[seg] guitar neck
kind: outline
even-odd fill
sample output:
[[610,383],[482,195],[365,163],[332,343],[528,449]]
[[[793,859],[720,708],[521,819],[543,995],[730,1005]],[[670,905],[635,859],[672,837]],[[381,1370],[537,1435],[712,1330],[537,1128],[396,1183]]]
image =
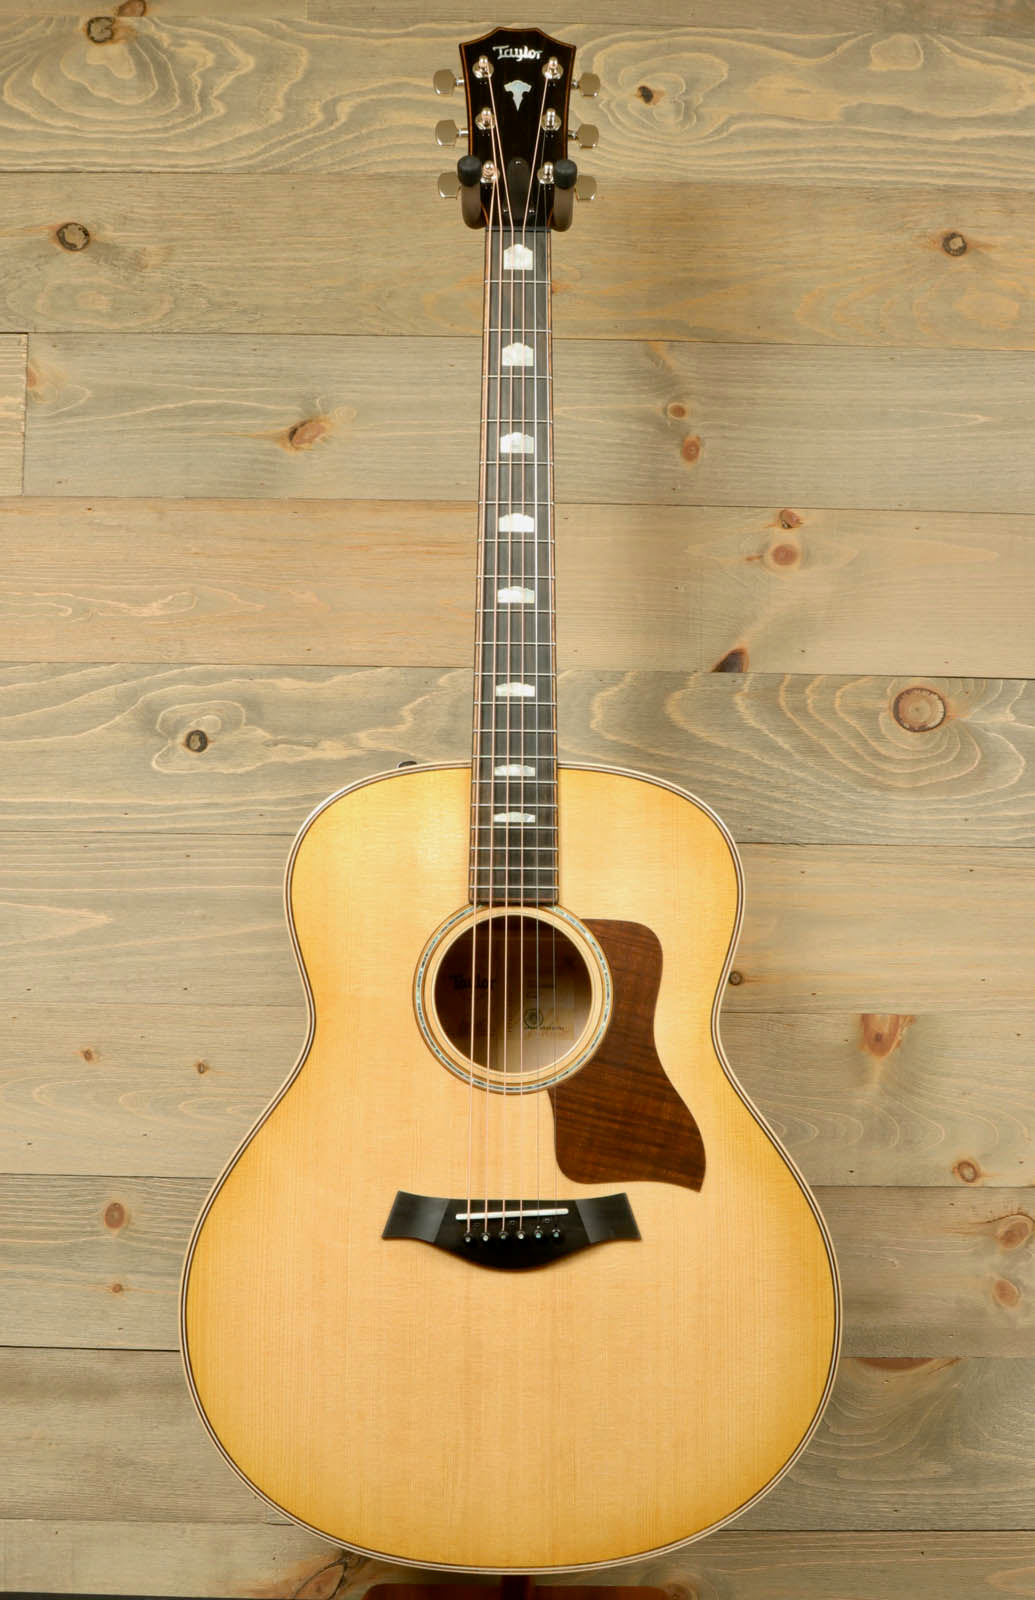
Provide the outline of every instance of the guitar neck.
[[470,894],[474,904],[549,904],[557,901],[556,702],[550,271],[550,233],[546,227],[517,230],[497,225],[486,230],[477,611],[474,692]]

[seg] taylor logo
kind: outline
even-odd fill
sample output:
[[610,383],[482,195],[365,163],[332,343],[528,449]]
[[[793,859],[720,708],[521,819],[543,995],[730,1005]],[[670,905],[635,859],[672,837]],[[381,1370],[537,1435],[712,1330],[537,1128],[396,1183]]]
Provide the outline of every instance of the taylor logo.
[[531,90],[531,85],[521,80],[513,80],[504,86],[506,91],[513,96],[516,108],[519,110],[523,97]]
[[528,60],[538,60],[542,52],[526,45],[521,46],[497,45],[495,49],[499,59]]

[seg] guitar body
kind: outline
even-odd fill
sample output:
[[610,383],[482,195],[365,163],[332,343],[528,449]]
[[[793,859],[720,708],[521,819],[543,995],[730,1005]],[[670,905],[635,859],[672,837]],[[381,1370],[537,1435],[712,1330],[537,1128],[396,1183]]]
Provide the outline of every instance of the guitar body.
[[[214,1188],[188,1252],[182,1303],[183,1347],[191,1391],[217,1444],[245,1480],[290,1517],[359,1551],[425,1565],[481,1571],[541,1572],[620,1561],[689,1540],[734,1515],[772,1484],[807,1441],[830,1389],[839,1335],[838,1287],[829,1238],[802,1180],[729,1074],[714,1023],[740,920],[740,869],[730,837],[704,805],[663,783],[601,767],[563,767],[558,776],[559,902],[604,952],[609,1013],[585,1065],[548,1089],[513,1095],[470,1086],[432,1046],[415,1007],[415,975],[435,933],[468,907],[469,767],[405,769],[345,790],[316,812],[299,835],[288,870],[289,915],[311,1002],[310,1038],[300,1064]],[[478,1180],[474,1194],[523,1193],[576,1200],[624,1193],[640,1237],[613,1238],[528,1270],[498,1270],[415,1237],[382,1237],[396,1194],[469,1197],[474,1173],[502,1168],[500,1188]],[[620,1114],[608,1088],[624,1083]]]

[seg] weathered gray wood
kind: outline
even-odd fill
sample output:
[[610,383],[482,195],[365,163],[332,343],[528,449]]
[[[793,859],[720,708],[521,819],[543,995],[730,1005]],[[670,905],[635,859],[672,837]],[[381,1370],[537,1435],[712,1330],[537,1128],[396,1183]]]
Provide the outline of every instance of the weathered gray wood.
[[[716,805],[740,842],[1035,844],[1035,689],[1030,682],[970,679],[628,673],[569,670],[560,679],[561,757],[614,764],[671,779]],[[41,824],[74,829],[185,831],[231,827],[292,836],[301,818],[336,789],[407,760],[469,760],[471,673],[373,669],[66,666],[0,668],[0,758],[6,774],[0,799],[0,827],[36,831]]]
[[937,1528],[957,1531],[963,1528],[1029,1527],[1035,1516],[1035,1371],[1029,1361],[968,1361],[955,1358],[875,1358],[844,1361],[821,1427],[793,1470],[740,1524],[743,1528]]
[[1035,1000],[1031,979],[1035,964],[1035,928],[1027,906],[1034,888],[1023,852],[996,849],[820,847],[746,846],[743,851],[748,909],[727,1001],[731,1009],[856,1010],[860,1012],[908,1014],[921,1010],[1027,1010]]
[[[435,203],[425,176],[393,178],[393,206],[385,209],[383,177],[366,175],[75,174],[0,174],[0,326],[43,331],[254,333],[257,327],[285,334],[477,334],[481,329],[481,243],[458,224],[456,207]],[[1035,251],[1035,227],[1025,193],[929,187],[799,188],[747,183],[676,183],[664,171],[649,183],[607,177],[605,200],[571,237],[554,241],[556,337],[686,339],[729,342],[1035,349],[1035,302],[1028,268]],[[85,249],[62,248],[56,231],[73,219],[90,233]]]
[[[843,1280],[846,1355],[902,1356],[933,1347],[952,1355],[1024,1357],[1035,1345],[1033,1220],[1026,1190],[822,1188],[816,1194],[831,1230]],[[0,1248],[5,1264],[4,1342],[8,1345],[87,1348],[176,1349],[179,1278],[189,1237],[215,1171],[208,1179],[0,1176]]]
[[[743,848],[748,908],[726,1004],[738,1010],[917,1012],[1029,1011],[1035,1002],[1031,981],[1035,952],[1035,927],[1028,908],[1035,889],[1035,859],[1031,850],[996,848],[749,844]],[[264,1004],[296,1004],[301,985],[282,923],[281,891],[286,852],[283,838],[229,834],[140,835],[0,833],[0,885],[10,937],[0,949],[0,995],[9,1006],[35,996],[72,1002],[157,1002],[190,1005],[260,998]],[[465,899],[464,862],[458,862],[457,901]]]
[[[159,1595],[235,1600],[244,1595],[287,1600],[360,1600],[375,1582],[439,1582],[447,1575],[362,1560],[294,1526],[226,1523],[13,1520],[0,1523],[0,1559],[9,1591],[35,1586],[49,1593]],[[681,1552],[593,1574],[593,1584],[642,1583],[667,1587],[674,1600],[728,1600],[865,1600],[877,1594],[895,1600],[907,1589],[912,1600],[998,1600],[1003,1593],[1025,1600],[1035,1596],[1035,1542],[1027,1532],[942,1534],[936,1541],[924,1533],[744,1533],[731,1528]],[[584,1587],[585,1573],[552,1577],[551,1583]]]
[[[218,10],[214,0],[127,0],[101,0],[96,4],[91,0],[0,0],[0,17],[35,16],[75,18],[81,26],[92,16],[109,17],[116,22],[114,42],[128,38],[120,28],[139,20],[129,15],[134,4],[142,6],[144,14],[155,20],[168,21],[181,18],[204,18]],[[243,24],[254,18],[304,19],[307,15],[309,0],[218,0],[219,18],[232,18]],[[987,12],[977,31],[983,32],[991,19]],[[1000,0],[981,0],[982,7],[997,4]],[[119,11],[127,4],[127,16],[122,18]],[[996,22],[997,32],[1006,16]],[[362,21],[358,10],[354,20]],[[936,5],[940,0],[925,0]]]
[[[969,0],[964,8],[955,0],[725,0],[721,12],[723,25],[730,28],[781,28],[801,32],[833,30],[846,31],[862,27],[908,31],[947,27],[956,38],[989,33],[1022,36],[1035,32],[1035,21],[1030,0]],[[401,23],[440,21],[451,24],[453,18],[463,16],[454,0],[393,0],[392,15]],[[644,14],[628,0],[589,0],[573,14],[579,20],[623,26],[641,24]],[[345,24],[362,23],[368,15],[361,0],[309,0],[309,20]],[[704,21],[708,12],[694,11],[682,0],[654,0],[649,13],[653,27],[684,25],[689,13]],[[551,9],[544,29],[567,39],[572,25],[570,17]],[[457,22],[458,37],[467,38],[476,31],[470,21]],[[68,0],[45,0],[40,10],[68,9]],[[200,0],[172,0],[181,9],[192,3],[200,9]],[[0,7],[24,5],[27,0],[2,0]],[[163,13],[170,0],[162,0]]]
[[[663,1584],[675,1600],[835,1600],[957,1600],[998,1597],[1001,1592],[1023,1596],[1035,1595],[1035,1550],[1024,1532],[995,1535],[942,1533],[937,1539],[913,1533],[791,1534],[743,1532],[734,1528],[714,1535],[682,1551],[592,1576],[593,1582]],[[560,1581],[577,1584],[575,1576]]]
[[[362,1560],[294,1526],[226,1523],[13,1520],[0,1523],[0,1559],[9,1591],[36,1585],[37,1592],[181,1596],[231,1600],[247,1595],[272,1600],[360,1600],[375,1582],[439,1582],[447,1575]],[[1021,1600],[1035,1596],[1035,1542],[1028,1532],[944,1533],[935,1540],[923,1533],[767,1533],[728,1530],[661,1558],[593,1573],[594,1585],[642,1583],[667,1587],[674,1600],[847,1600],[868,1600],[876,1594],[894,1600],[907,1591],[912,1600],[997,1600],[1004,1593]],[[552,1577],[551,1584],[584,1587],[585,1573]]]
[[21,495],[23,484],[23,447],[25,416],[27,340],[21,334],[0,334],[0,496]]
[[[727,504],[899,507],[1029,513],[1035,494],[1035,354],[1016,352],[801,349],[598,340],[561,342],[556,352],[557,483],[570,500]],[[100,334],[32,336],[25,483],[28,494],[458,497],[476,492],[479,347],[475,340],[337,338],[123,336],[114,360],[112,340]]]
[[189,1396],[179,1355],[169,1352],[29,1350],[0,1349],[0,1393],[4,1395],[5,1450],[0,1469],[0,1496],[7,1516],[52,1519],[140,1521],[262,1522],[267,1508],[228,1467],[206,1434]]
[[[830,1185],[1032,1185],[1033,1105],[1029,1018],[1023,1013],[983,1013],[895,1017],[833,1013],[794,1015],[727,1011],[721,1030],[733,1069],[812,1183]],[[21,1004],[6,1018],[0,1072],[0,1173],[190,1177],[211,1179],[252,1126],[294,1065],[305,1034],[301,995],[296,1005]]]
[[[1019,188],[1032,180],[1035,115],[1027,90],[1035,59],[1035,39],[986,36],[977,47],[949,32],[851,31],[796,32],[780,21],[777,30],[565,24],[565,34],[580,48],[579,69],[598,72],[606,89],[593,106],[608,174],[655,179],[660,150],[672,175],[722,182],[745,178],[785,183],[906,181]],[[455,62],[457,37],[474,37],[499,19],[372,28],[366,12],[359,26],[221,18],[163,20],[157,15],[121,20],[110,42],[90,43],[77,17],[11,17],[0,26],[0,86],[5,112],[5,166],[14,169],[310,170],[436,173],[429,137],[436,113],[427,84],[436,61]]]
[[[557,514],[558,646],[561,667],[706,671],[729,658],[760,671],[1035,676],[1035,517],[808,509],[800,505],[768,508],[561,505]],[[456,502],[84,500],[59,498],[0,501],[0,594],[7,661],[141,661],[468,666],[473,653],[474,505]]]
[[[792,1470],[740,1525],[771,1529],[1013,1529],[1030,1527],[1035,1513],[1035,1362],[1029,1360],[871,1358],[843,1361],[830,1407],[812,1444]],[[7,1449],[0,1467],[0,1487],[8,1517],[103,1520],[117,1507],[119,1522],[242,1522],[272,1517],[231,1472],[207,1437],[188,1396],[179,1356],[169,1352],[28,1350],[0,1349],[0,1388],[6,1396]]]
[[728,1010],[722,1021],[722,1035],[733,1068],[813,1184],[1032,1184],[1035,1180],[1032,1146],[1035,1116],[1029,1020],[1023,1013],[997,1012],[938,1015],[773,1015]]

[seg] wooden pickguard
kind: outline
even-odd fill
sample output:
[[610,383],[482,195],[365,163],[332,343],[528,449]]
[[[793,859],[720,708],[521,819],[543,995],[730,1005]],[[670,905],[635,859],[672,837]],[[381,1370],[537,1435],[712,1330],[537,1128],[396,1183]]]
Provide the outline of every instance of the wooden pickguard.
[[599,1050],[579,1072],[549,1089],[554,1114],[556,1156],[560,1169],[571,1181],[585,1183],[655,1180],[700,1190],[705,1174],[705,1150],[698,1125],[666,1074],[654,1043],[654,1018],[662,971],[662,947],[656,935],[641,923],[612,920],[586,920],[586,924],[604,950],[612,976],[614,992],[612,1017]]

